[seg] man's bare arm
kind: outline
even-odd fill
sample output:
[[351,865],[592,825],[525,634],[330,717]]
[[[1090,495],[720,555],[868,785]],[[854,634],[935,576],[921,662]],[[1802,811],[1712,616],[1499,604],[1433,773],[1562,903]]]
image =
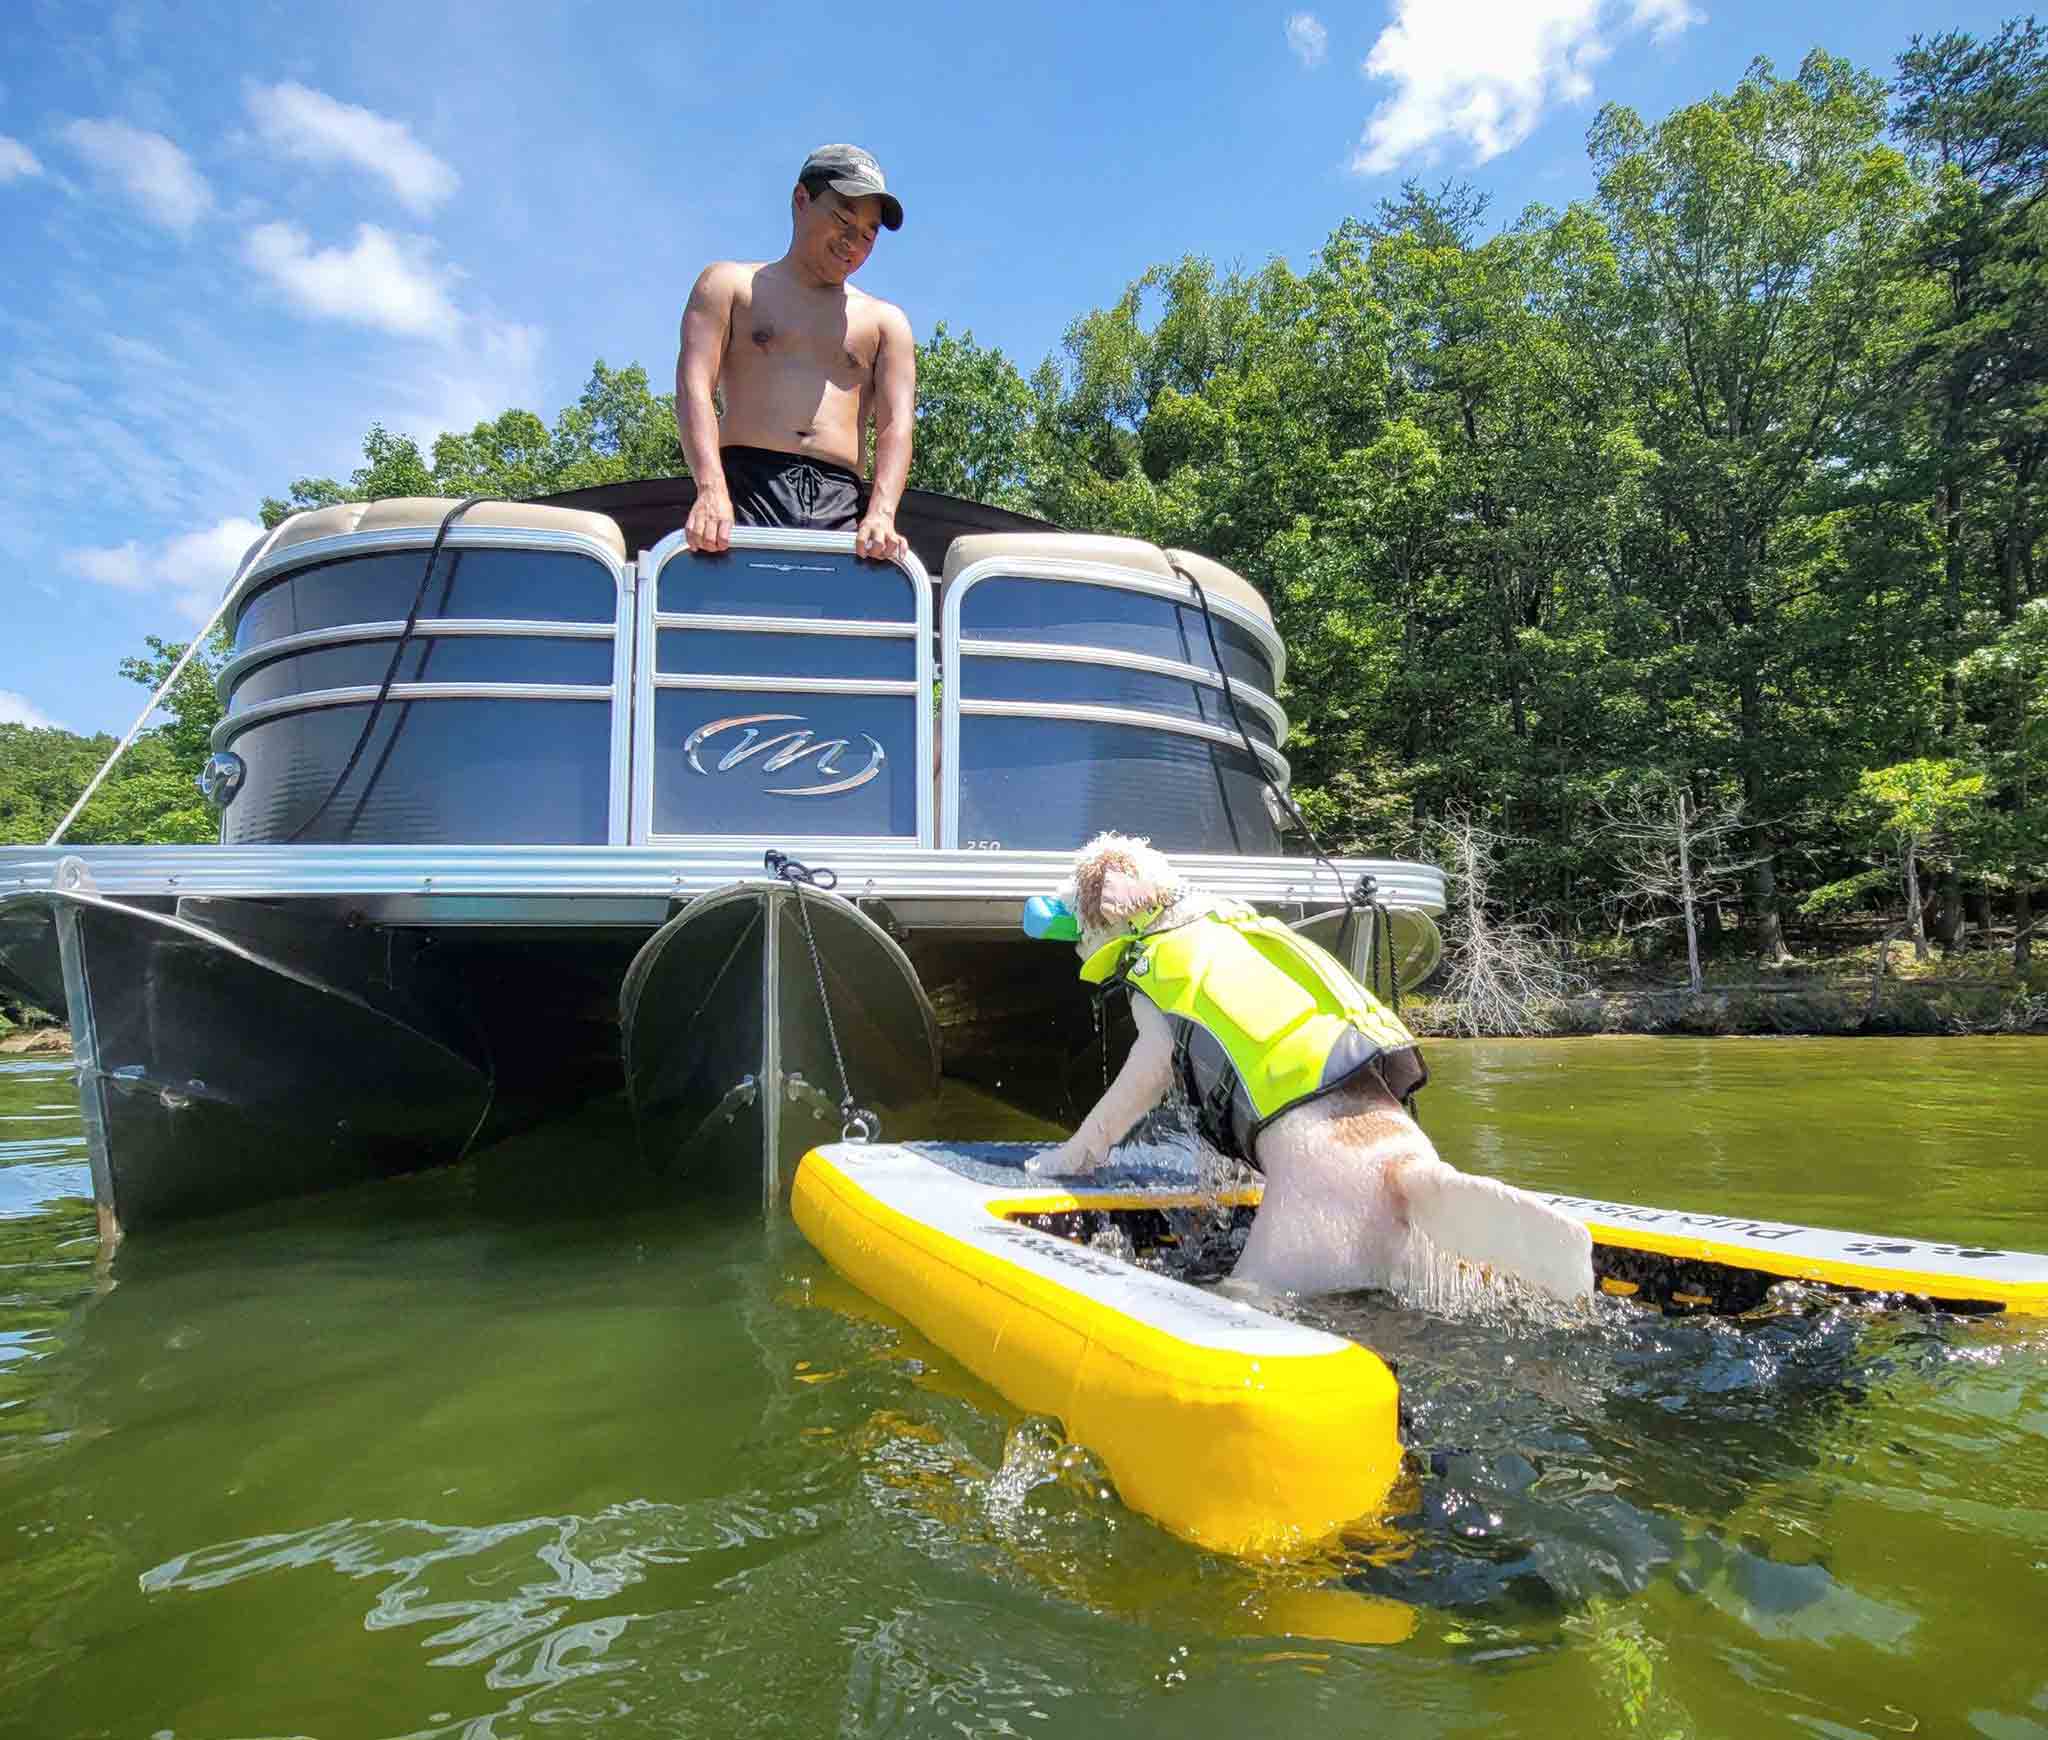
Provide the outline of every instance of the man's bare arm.
[[906,482],[911,461],[915,414],[915,346],[908,321],[898,308],[888,307],[882,316],[880,341],[875,366],[875,459],[869,506],[856,535],[857,553],[876,558],[900,557],[908,551],[907,540],[895,529],[895,516]]
[[694,550],[721,551],[729,548],[733,512],[719,451],[719,427],[714,397],[729,335],[731,311],[741,268],[727,261],[708,266],[696,281],[682,318],[676,378],[676,418],[680,441],[697,486],[697,497],[685,525],[687,546]]

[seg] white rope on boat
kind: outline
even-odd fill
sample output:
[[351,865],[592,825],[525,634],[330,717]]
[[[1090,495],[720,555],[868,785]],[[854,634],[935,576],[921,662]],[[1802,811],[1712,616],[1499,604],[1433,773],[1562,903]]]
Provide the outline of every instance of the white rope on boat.
[[219,625],[235,599],[242,576],[269,551],[286,523],[297,515],[288,515],[245,555],[226,588],[222,600],[202,629],[193,636],[185,651],[124,736],[45,843],[46,847],[58,844],[114,766],[133,743],[174,685]]

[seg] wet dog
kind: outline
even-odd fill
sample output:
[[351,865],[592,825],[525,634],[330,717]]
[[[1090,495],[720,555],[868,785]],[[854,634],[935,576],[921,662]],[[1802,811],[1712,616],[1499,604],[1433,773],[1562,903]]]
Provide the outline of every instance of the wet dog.
[[[1290,936],[1318,981],[1345,986],[1368,1012],[1378,1036],[1372,1045],[1336,1026],[1368,1062],[1253,1125],[1240,1156],[1264,1171],[1264,1198],[1232,1277],[1239,1284],[1272,1293],[1318,1293],[1382,1287],[1413,1298],[1432,1295],[1449,1262],[1515,1280],[1553,1298],[1575,1302],[1592,1293],[1591,1237],[1583,1225],[1525,1192],[1489,1179],[1464,1175],[1442,1160],[1388,1081],[1390,1071],[1404,1083],[1422,1076],[1412,1043],[1388,1047],[1386,1037],[1407,1035],[1331,957]],[[1083,849],[1061,901],[1075,919],[1082,957],[1107,964],[1103,951],[1230,915],[1258,922],[1250,911],[1183,885],[1166,859],[1142,841],[1105,833]],[[1120,1072],[1068,1141],[1035,1162],[1034,1171],[1086,1174],[1187,1075],[1191,1017],[1166,1013],[1146,992],[1147,978],[1131,975],[1128,983],[1138,1037]],[[1231,987],[1221,985],[1205,1008],[1228,1007]],[[1213,958],[1225,964],[1254,957],[1225,950]]]

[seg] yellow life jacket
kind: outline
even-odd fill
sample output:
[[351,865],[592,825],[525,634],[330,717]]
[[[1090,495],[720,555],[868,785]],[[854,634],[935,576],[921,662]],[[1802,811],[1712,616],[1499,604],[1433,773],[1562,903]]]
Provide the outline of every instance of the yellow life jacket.
[[1282,922],[1229,902],[1215,911],[1178,925],[1119,938],[1094,952],[1081,968],[1081,977],[1092,984],[1122,982],[1150,998],[1175,1026],[1177,1066],[1206,1138],[1222,1151],[1256,1162],[1255,1141],[1265,1125],[1290,1108],[1335,1090],[1366,1070],[1375,1070],[1396,1098],[1406,1103],[1428,1078],[1417,1043],[1406,1027],[1332,956]]

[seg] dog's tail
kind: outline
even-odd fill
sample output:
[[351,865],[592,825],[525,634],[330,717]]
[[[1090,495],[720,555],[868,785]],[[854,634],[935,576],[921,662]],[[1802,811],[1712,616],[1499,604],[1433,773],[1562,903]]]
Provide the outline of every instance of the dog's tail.
[[1560,1301],[1573,1302],[1589,1298],[1593,1289],[1590,1231],[1581,1223],[1529,1193],[1488,1178],[1463,1174],[1445,1163],[1406,1168],[1402,1181],[1410,1225],[1447,1257],[1491,1268]]

